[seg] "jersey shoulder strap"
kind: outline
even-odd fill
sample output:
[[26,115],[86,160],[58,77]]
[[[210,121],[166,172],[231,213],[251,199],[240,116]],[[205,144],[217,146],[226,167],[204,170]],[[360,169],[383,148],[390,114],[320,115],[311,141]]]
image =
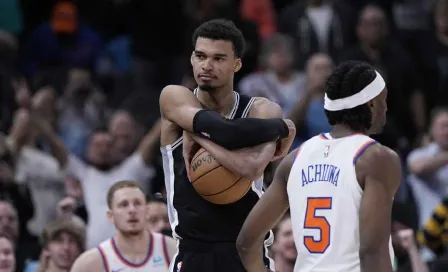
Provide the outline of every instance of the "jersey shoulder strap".
[[237,110],[235,116],[235,118],[246,118],[250,110],[250,109],[254,102],[256,98],[255,97],[251,97],[243,94],[238,94],[239,98],[239,101]]

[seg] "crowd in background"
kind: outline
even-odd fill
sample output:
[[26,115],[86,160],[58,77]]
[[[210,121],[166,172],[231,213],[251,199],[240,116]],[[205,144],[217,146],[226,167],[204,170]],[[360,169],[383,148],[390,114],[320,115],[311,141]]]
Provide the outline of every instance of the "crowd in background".
[[[106,220],[106,192],[116,182],[123,179],[139,181],[146,191],[149,199],[148,229],[171,235],[166,206],[162,163],[159,148],[160,125],[158,100],[161,89],[170,83],[195,88],[188,59],[192,51],[191,34],[200,23],[216,17],[232,19],[242,31],[248,44],[241,69],[235,76],[235,90],[248,95],[266,97],[280,105],[286,117],[294,121],[298,131],[295,146],[319,133],[331,130],[323,110],[324,84],[334,66],[346,60],[366,61],[374,65],[386,80],[388,91],[388,122],[383,133],[374,138],[395,150],[402,156],[403,180],[394,201],[392,231],[398,271],[448,271],[448,0],[166,0],[162,1],[128,0],[63,1],[59,0],[1,0],[0,5],[0,178],[0,262],[17,261],[17,271],[67,271],[79,254],[113,235],[113,226]],[[286,216],[278,225],[272,252],[279,272],[291,272],[296,257],[290,219]]]

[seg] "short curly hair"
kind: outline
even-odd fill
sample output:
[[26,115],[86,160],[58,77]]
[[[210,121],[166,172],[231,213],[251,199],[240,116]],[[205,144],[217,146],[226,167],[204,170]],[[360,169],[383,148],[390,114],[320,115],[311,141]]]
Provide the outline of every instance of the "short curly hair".
[[[368,63],[357,61],[347,61],[336,67],[326,83],[325,92],[329,99],[334,100],[349,97],[359,92],[376,78],[376,72],[374,67]],[[366,103],[353,108],[337,111],[332,111],[324,110],[330,125],[334,125],[338,124],[345,125],[356,131],[362,132],[366,132],[372,127],[372,113],[369,105]]]
[[232,43],[234,52],[237,58],[241,58],[245,51],[246,42],[242,33],[236,26],[232,21],[224,19],[214,19],[201,24],[194,32],[192,38],[193,48],[194,48],[199,37],[214,40],[221,40],[228,41]]

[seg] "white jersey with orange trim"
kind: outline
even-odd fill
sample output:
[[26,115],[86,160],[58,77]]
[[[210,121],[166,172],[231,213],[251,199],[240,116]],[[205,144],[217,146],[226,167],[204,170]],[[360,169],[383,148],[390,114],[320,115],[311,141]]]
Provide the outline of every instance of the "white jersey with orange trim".
[[149,272],[167,272],[169,267],[170,261],[167,248],[166,240],[166,236],[158,233],[150,233],[150,246],[146,258],[141,263],[137,264],[131,262],[125,259],[125,258],[120,252],[116,245],[114,238],[109,239],[101,243],[98,247],[102,259],[105,272]]
[[[360,264],[359,251],[360,247],[359,228],[359,212],[363,191],[358,182],[355,170],[356,159],[369,147],[377,142],[364,134],[353,134],[344,138],[333,139],[328,133],[318,135],[303,143],[299,150],[290,172],[287,188],[290,206],[294,237],[298,253],[294,271],[299,272],[311,271],[316,272],[355,272],[360,271]],[[389,250],[392,263],[395,257],[390,239]]]

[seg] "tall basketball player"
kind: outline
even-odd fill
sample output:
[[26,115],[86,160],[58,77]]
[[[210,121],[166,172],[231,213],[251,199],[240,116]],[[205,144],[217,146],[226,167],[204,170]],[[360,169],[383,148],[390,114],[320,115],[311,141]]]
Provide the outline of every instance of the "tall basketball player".
[[294,238],[298,253],[294,271],[335,272],[375,271],[380,272],[392,272],[393,250],[391,246],[391,210],[393,198],[401,180],[401,167],[399,157],[395,152],[371,139],[368,135],[380,132],[385,123],[387,107],[386,102],[387,91],[383,78],[372,66],[359,62],[346,62],[337,67],[327,82],[325,90],[325,112],[329,122],[333,127],[331,132],[318,135],[307,141],[283,160],[277,169],[273,183],[249,215],[238,237],[237,247],[245,267],[249,272],[266,271],[260,251],[264,235],[281,217],[290,205]]
[[[160,98],[162,125],[161,140],[166,187],[168,196],[169,216],[174,238],[179,239],[179,251],[171,267],[172,271],[190,272],[205,271],[231,271],[235,272],[244,271],[235,246],[237,236],[246,217],[262,193],[263,181],[259,179],[268,163],[287,154],[295,134],[295,128],[291,121],[281,119],[282,113],[280,106],[266,99],[249,97],[236,93],[233,88],[234,74],[241,68],[245,42],[241,32],[232,22],[218,19],[207,22],[198,27],[193,34],[194,51],[191,56],[191,62],[198,87],[193,92],[181,86],[168,86],[163,89]],[[191,156],[194,152],[192,138],[186,132],[182,138],[183,130],[204,137],[198,141],[218,161],[225,167],[230,170],[255,181],[250,191],[238,202],[227,205],[215,205],[204,200],[194,189],[189,180],[187,171]],[[264,258],[264,265],[270,265],[269,259]],[[270,235],[264,234],[272,240]]]
[[98,247],[85,252],[76,260],[71,270],[73,272],[83,272],[87,271],[96,272],[140,272],[138,271],[164,272],[168,271],[169,264],[176,250],[176,244],[175,240],[158,233],[153,233],[148,231],[146,217],[147,211],[145,195],[137,183],[132,181],[120,181],[111,187],[107,195],[109,210],[107,216],[114,225],[116,230],[116,236],[101,243]]

